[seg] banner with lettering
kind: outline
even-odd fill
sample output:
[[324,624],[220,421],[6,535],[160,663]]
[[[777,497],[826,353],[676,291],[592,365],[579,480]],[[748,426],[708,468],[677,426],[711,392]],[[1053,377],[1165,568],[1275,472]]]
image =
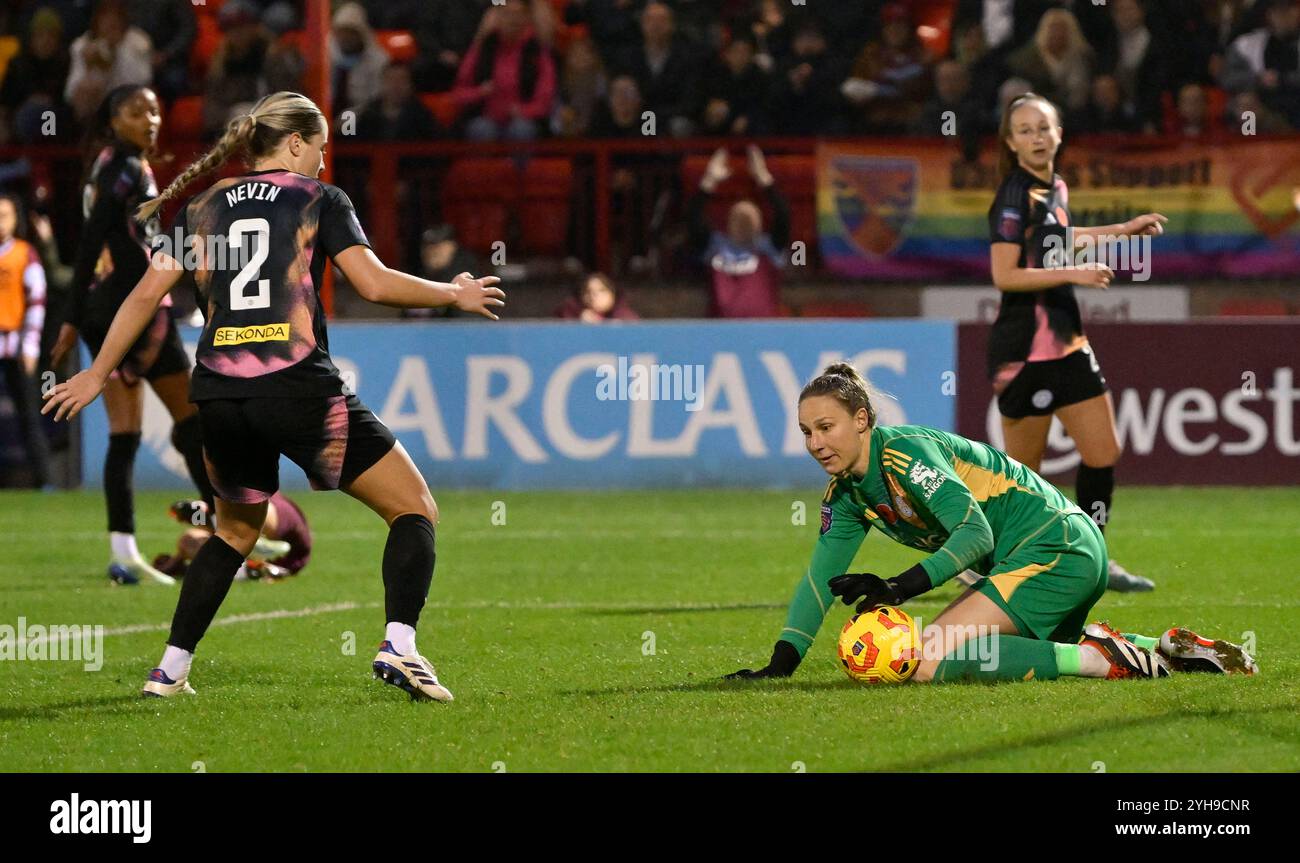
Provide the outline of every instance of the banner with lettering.
[[[394,431],[434,489],[453,487],[504,488],[807,487],[824,483],[825,475],[807,453],[797,423],[797,397],[802,386],[828,363],[848,357],[879,393],[876,404],[880,423],[919,423],[952,430],[956,411],[956,326],[948,321],[784,321],[776,322],[646,322],[598,326],[575,323],[331,323],[330,350],[350,387]],[[148,394],[142,445],[136,464],[136,486],[181,489],[187,484],[183,461],[169,444],[170,421],[160,402]],[[83,413],[83,474],[86,485],[98,485],[108,431],[101,401]],[[299,468],[282,460],[281,483],[288,488],[306,487]],[[183,331],[192,351],[198,330]]]
[[[1070,141],[1068,136],[1056,169],[1067,184],[1073,226],[1115,225],[1141,213],[1158,212],[1170,218],[1163,236],[1150,241],[1150,261],[1125,267],[1143,281],[1193,277],[1292,276],[1300,267],[1300,219],[1293,202],[1293,190],[1300,187],[1300,150],[1293,140],[1234,140],[1221,144],[1181,143]],[[823,261],[834,273],[855,278],[890,280],[911,279],[988,278],[988,210],[998,183],[995,152],[990,148],[975,162],[963,160],[955,143],[946,140],[920,139],[853,144],[823,143],[818,146],[817,220]]]

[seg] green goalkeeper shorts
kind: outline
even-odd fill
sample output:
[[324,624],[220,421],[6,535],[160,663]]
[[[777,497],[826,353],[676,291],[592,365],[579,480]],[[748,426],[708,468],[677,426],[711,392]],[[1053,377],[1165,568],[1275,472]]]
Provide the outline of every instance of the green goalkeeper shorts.
[[976,588],[1006,612],[1022,636],[1065,643],[1078,643],[1091,610],[1107,589],[1108,558],[1103,535],[1094,522],[1081,512],[1064,517],[1013,550],[1007,558],[998,562]]

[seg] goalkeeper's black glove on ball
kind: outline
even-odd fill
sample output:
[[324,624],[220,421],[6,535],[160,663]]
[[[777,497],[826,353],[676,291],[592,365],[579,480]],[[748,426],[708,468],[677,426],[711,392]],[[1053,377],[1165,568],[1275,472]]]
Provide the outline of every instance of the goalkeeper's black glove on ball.
[[902,574],[887,580],[871,573],[848,573],[831,578],[828,583],[833,595],[838,596],[846,606],[860,599],[856,608],[858,614],[883,605],[896,606],[915,596],[928,591],[931,587],[928,575],[922,567],[918,564]]
[[802,660],[795,647],[788,642],[782,640],[775,643],[771,660],[767,666],[756,671],[749,669],[743,669],[727,675],[725,679],[750,679],[784,677],[790,677]]

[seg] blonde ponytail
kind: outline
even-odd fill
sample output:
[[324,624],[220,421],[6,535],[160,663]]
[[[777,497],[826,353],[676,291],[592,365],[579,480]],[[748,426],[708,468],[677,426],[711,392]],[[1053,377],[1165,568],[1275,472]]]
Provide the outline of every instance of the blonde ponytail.
[[325,118],[314,102],[300,94],[282,90],[264,97],[255,104],[250,112],[231,120],[222,136],[210,150],[180,173],[157,197],[140,205],[136,211],[136,218],[141,221],[151,219],[164,203],[176,197],[199,176],[218,169],[236,152],[243,151],[250,164],[272,153],[287,136],[295,132],[305,139],[325,131]]

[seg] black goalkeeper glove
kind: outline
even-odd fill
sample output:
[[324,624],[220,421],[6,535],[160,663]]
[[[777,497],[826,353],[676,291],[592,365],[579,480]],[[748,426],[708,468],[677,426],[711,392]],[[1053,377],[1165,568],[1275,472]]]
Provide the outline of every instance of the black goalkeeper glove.
[[743,669],[727,675],[725,679],[752,679],[782,677],[790,677],[802,660],[795,647],[788,642],[782,640],[775,643],[771,660],[767,666],[757,671],[749,669]]
[[915,596],[931,589],[929,577],[922,566],[918,564],[902,574],[887,580],[871,573],[849,573],[833,577],[827,582],[834,596],[839,596],[846,606],[861,599],[856,608],[858,614],[883,605],[896,606]]

